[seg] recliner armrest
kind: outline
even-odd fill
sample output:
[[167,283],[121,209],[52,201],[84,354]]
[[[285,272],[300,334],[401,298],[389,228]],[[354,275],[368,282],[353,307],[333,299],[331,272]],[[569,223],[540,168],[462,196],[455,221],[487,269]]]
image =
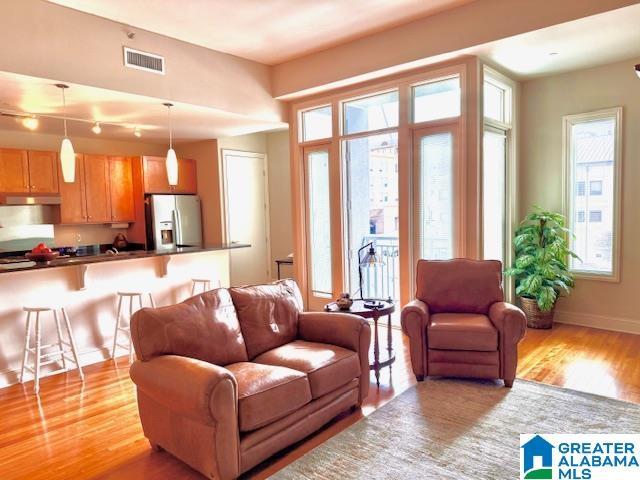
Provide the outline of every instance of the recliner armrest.
[[419,380],[428,374],[428,351],[427,328],[430,317],[429,306],[424,302],[416,298],[403,307],[401,314],[401,324],[403,333],[409,337],[410,352],[412,368],[416,376]]
[[208,425],[214,424],[220,420],[232,418],[237,423],[237,383],[231,372],[225,368],[196,359],[172,355],[162,355],[147,361],[135,361],[130,367],[130,376],[140,390],[157,402],[178,413]]
[[496,302],[491,305],[489,312],[489,318],[504,340],[506,342],[517,344],[524,336],[526,331],[526,317],[523,311],[516,306],[506,302]]

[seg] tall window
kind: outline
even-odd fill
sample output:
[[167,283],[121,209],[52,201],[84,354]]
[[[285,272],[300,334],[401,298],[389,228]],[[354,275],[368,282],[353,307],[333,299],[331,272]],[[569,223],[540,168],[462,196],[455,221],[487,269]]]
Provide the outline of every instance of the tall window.
[[619,236],[618,231],[620,151],[621,107],[596,112],[564,117],[565,152],[567,205],[567,213],[569,225],[576,237],[570,239],[571,247],[581,259],[570,259],[570,267],[575,272],[593,276],[617,278],[618,252]]
[[331,266],[330,203],[329,170],[329,155],[327,150],[313,150],[306,155],[307,168],[308,216],[309,242],[308,247],[310,259],[310,277],[311,289],[315,296],[332,296]]
[[485,67],[484,73],[483,102],[484,132],[483,136],[482,185],[482,222],[483,258],[499,260],[506,264],[509,232],[507,201],[508,197],[508,179],[509,139],[512,126],[511,122],[512,114],[512,87],[495,72]]

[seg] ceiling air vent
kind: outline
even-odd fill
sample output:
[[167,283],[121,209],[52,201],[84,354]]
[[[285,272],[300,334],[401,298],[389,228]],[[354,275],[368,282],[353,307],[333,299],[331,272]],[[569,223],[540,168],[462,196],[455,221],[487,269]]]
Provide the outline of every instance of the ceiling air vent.
[[164,75],[165,73],[165,66],[164,57],[157,55],[132,49],[128,47],[124,47],[124,62],[126,67],[132,68]]

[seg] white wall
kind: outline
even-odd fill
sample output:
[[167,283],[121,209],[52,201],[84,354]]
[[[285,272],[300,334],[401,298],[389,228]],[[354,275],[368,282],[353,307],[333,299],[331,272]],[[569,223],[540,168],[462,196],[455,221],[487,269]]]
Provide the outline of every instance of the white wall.
[[520,119],[521,132],[519,181],[520,185],[519,203],[521,216],[534,204],[560,212],[562,208],[562,116],[618,106],[623,106],[622,155],[622,220],[621,224],[622,246],[620,258],[621,278],[619,283],[579,279],[571,296],[560,300],[558,306],[558,320],[603,328],[640,333],[640,312],[635,301],[640,288],[640,251],[636,246],[640,233],[640,223],[636,214],[640,199],[640,189],[636,186],[640,180],[640,137],[637,132],[640,121],[640,81],[634,71],[634,65],[640,63],[640,58],[612,64],[529,81],[522,84]]

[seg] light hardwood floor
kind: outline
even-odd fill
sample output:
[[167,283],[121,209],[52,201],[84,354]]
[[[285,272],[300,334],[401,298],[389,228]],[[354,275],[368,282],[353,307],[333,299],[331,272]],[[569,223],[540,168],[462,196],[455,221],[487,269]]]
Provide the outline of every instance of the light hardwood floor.
[[[166,453],[153,452],[142,433],[137,412],[134,387],[128,376],[128,365],[124,357],[115,362],[108,361],[85,368],[85,385],[80,383],[75,372],[46,378],[41,381],[41,393],[39,397],[32,395],[32,383],[0,389],[0,476],[1,480],[20,479],[84,479],[88,478],[121,479],[197,479],[202,477]],[[521,346],[518,377],[599,394],[640,403],[640,336],[557,324],[552,331],[529,330]],[[398,355],[391,382],[388,369],[382,370],[380,390],[373,386],[362,411],[342,416],[311,437],[250,472],[245,478],[263,479],[384,404],[415,383],[407,357],[407,344],[399,331],[394,330],[394,340]]]

